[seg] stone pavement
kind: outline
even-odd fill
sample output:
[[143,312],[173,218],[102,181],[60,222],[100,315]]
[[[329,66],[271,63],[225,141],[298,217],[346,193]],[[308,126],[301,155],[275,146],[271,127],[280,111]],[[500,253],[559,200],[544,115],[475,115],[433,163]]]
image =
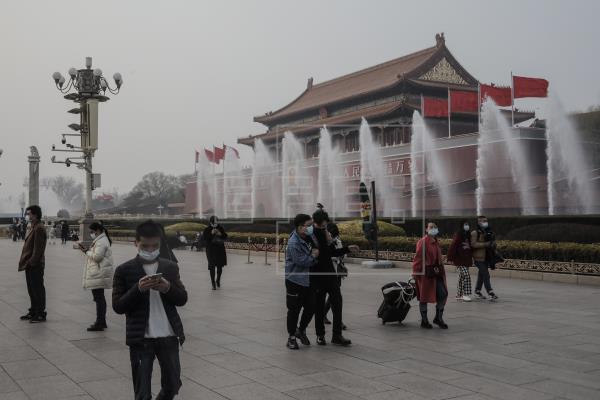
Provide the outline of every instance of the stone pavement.
[[[346,334],[355,344],[349,348],[312,346],[293,352],[286,349],[284,286],[281,275],[275,272],[275,265],[264,267],[262,258],[256,257],[253,265],[246,265],[244,256],[230,254],[230,265],[224,270],[223,289],[211,291],[204,253],[177,251],[184,281],[189,291],[189,302],[181,311],[187,336],[182,352],[183,387],[178,399],[338,399],[342,400],[427,399],[600,399],[600,288],[536,281],[496,279],[492,282],[501,299],[497,302],[448,303],[446,315],[450,330],[420,330],[417,306],[413,308],[404,324],[381,325],[375,314],[381,301],[380,285],[390,281],[408,279],[408,270],[368,271],[356,265],[350,266],[350,276],[343,284],[345,323],[350,327]],[[128,351],[124,343],[124,318],[109,311],[108,331],[90,334],[84,330],[95,319],[91,293],[81,290],[82,254],[61,245],[47,247],[46,283],[48,298],[48,320],[46,324],[32,325],[17,319],[29,307],[24,275],[15,271],[21,245],[0,239],[0,399],[103,399],[116,400],[133,398]],[[113,248],[116,262],[123,262],[134,254],[134,247],[116,244]],[[449,273],[450,295],[455,293],[456,276]],[[308,331],[314,343],[312,323]],[[154,384],[156,390],[159,379],[155,373]]]

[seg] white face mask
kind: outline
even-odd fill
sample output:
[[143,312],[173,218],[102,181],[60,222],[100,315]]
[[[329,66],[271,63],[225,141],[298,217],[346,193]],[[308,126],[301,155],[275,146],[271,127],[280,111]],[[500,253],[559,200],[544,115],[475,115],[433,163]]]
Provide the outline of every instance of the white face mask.
[[159,257],[160,251],[158,248],[157,250],[150,252],[143,250],[139,250],[138,253],[139,257],[146,261],[150,261],[148,262],[154,261]]
[[96,233],[92,232],[91,231],[90,236],[92,240],[96,238],[97,237]]
[[434,237],[438,235],[439,231],[438,228],[432,228],[430,229],[429,229],[428,233],[430,236],[434,236]]
[[28,215],[25,216],[25,221],[27,222],[31,222],[31,217]]
[[463,224],[463,228],[465,231],[469,231],[470,230],[470,226],[466,224],[464,226]]
[[479,225],[482,227],[480,228],[487,229],[489,225],[488,226],[488,222],[483,222]]

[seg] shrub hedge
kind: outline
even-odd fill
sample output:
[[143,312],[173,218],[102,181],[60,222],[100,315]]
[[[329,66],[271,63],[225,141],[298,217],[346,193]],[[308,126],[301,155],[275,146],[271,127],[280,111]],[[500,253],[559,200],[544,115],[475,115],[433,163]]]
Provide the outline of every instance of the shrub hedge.
[[507,234],[503,239],[510,240],[522,240],[524,241],[533,240],[545,242],[563,242],[586,243],[600,243],[600,226],[572,223],[554,223],[550,224],[538,224],[530,225],[514,229]]
[[179,231],[187,237],[188,233],[193,233],[194,237],[196,233],[201,232],[205,229],[207,225],[199,223],[191,222],[183,222],[174,224],[165,227],[165,232],[168,234],[172,233],[173,234]]
[[[502,240],[497,242],[500,253],[507,259],[519,259],[542,260],[571,262],[569,261],[595,263],[600,262],[600,244],[587,244],[566,242],[560,243],[524,241],[514,241]],[[383,251],[387,250],[391,251],[414,252],[418,237],[382,237],[379,241],[379,249]],[[263,244],[265,236],[269,244],[274,244],[277,235],[273,233],[258,233],[228,232],[229,240],[240,243],[247,243],[250,236],[252,243]],[[368,241],[362,236],[347,236],[343,235],[342,239],[346,245],[355,244],[364,249],[370,248]],[[116,238],[134,236],[135,232],[131,230],[110,230],[111,235]],[[446,255],[451,240],[446,238],[440,238],[442,250]],[[280,240],[288,238],[288,233],[278,235]],[[193,238],[194,232],[190,234],[184,233],[189,240]]]
[[[362,220],[352,220],[354,221],[349,221],[338,223],[338,227],[342,236],[363,236],[362,224]],[[379,229],[379,237],[388,237],[407,236],[403,228],[394,225],[383,221],[378,220],[377,225]]]

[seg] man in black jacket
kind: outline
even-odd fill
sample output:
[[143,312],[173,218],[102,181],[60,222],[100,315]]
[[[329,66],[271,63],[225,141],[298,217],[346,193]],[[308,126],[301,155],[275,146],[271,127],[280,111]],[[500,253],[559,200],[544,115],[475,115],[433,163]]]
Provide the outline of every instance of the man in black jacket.
[[126,343],[130,349],[130,358],[132,369],[132,376],[136,400],[151,400],[151,381],[154,358],[157,358],[161,369],[161,390],[156,399],[161,400],[173,399],[177,394],[181,385],[180,372],[179,347],[185,339],[182,323],[176,308],[184,305],[187,301],[187,292],[180,278],[178,265],[171,261],[159,258],[161,230],[152,220],[139,225],[136,230],[136,246],[138,250],[137,257],[119,266],[115,271],[113,286],[113,310],[119,314],[126,314]]
[[327,212],[320,207],[313,215],[314,228],[314,236],[317,242],[315,245],[319,249],[319,253],[316,266],[311,271],[311,285],[314,289],[316,294],[315,319],[315,327],[318,345],[326,345],[324,320],[325,316],[325,300],[328,293],[329,295],[333,319],[331,343],[348,347],[352,342],[342,335],[342,296],[337,273],[332,261],[332,257],[338,257],[351,252],[357,251],[358,247],[354,245],[336,249],[330,234],[326,229],[329,219]]

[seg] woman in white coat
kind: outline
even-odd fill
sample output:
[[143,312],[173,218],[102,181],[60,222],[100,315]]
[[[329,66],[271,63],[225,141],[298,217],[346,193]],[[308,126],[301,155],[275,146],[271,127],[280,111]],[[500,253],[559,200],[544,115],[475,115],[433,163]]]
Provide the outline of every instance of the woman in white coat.
[[106,321],[106,312],[107,308],[104,290],[112,288],[113,274],[113,261],[111,248],[112,242],[105,227],[99,222],[93,222],[90,226],[90,234],[93,241],[90,247],[87,250],[81,243],[79,247],[85,253],[86,259],[83,277],[83,287],[92,291],[94,301],[96,304],[96,321],[86,330],[91,331],[102,331],[107,328]]

